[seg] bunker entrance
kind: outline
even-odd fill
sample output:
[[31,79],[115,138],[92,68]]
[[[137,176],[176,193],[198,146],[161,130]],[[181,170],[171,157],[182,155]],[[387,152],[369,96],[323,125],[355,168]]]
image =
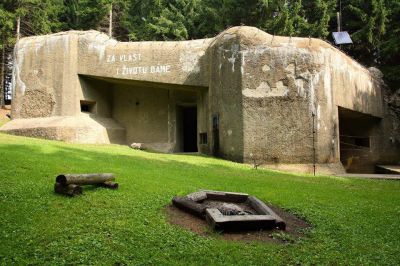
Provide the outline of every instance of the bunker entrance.
[[379,118],[369,115],[339,107],[338,111],[339,115],[339,126],[340,148],[340,159],[347,172],[352,173],[374,173],[374,162],[375,162],[373,150],[374,142],[373,130],[380,120]]
[[197,143],[197,106],[179,106],[178,111],[178,120],[180,131],[178,135],[178,139],[181,143],[181,151],[186,152],[198,152]]
[[[198,105],[199,89],[188,87],[157,83],[149,83],[136,81],[80,76],[82,91],[80,106],[81,112],[91,114],[91,118],[95,119],[106,126],[111,125],[107,132],[108,136],[118,133],[118,143],[125,143],[133,147],[139,147],[143,149],[169,153],[174,152],[198,152],[198,133],[197,126],[198,122],[197,111],[202,112],[203,105]],[[201,139],[207,143],[206,136]],[[120,131],[114,130],[117,125]]]

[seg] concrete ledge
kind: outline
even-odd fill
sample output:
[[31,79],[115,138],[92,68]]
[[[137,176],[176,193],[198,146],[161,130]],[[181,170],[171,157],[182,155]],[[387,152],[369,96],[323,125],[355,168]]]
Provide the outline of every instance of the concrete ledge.
[[191,200],[186,197],[174,197],[172,201],[173,204],[180,209],[184,210],[186,212],[190,213],[203,219],[204,219],[205,211],[206,207],[201,205],[196,202]]
[[266,228],[271,229],[275,227],[275,222],[276,222],[274,217],[270,215],[240,215],[226,216],[221,213],[218,209],[212,208],[208,208],[206,211],[206,219],[209,224],[215,229],[220,230],[230,231],[243,230],[266,229]]
[[276,225],[279,229],[284,230],[286,229],[286,224],[281,217],[277,215],[274,211],[263,202],[257,198],[253,196],[248,197],[248,201],[253,208],[259,213],[265,215],[270,215],[273,217],[274,217]]
[[75,117],[67,116],[21,119],[16,119],[12,120],[0,128],[0,131],[11,134],[16,135],[65,141],[75,143],[104,144],[114,143],[117,144],[126,144],[125,133],[125,129],[119,125],[116,121],[111,118],[94,117],[86,115]]
[[349,174],[350,173],[346,174],[338,175],[336,176],[351,178],[370,179],[375,179],[392,180],[399,180],[400,182],[400,175],[390,174]]
[[214,191],[204,190],[207,196],[207,199],[212,200],[216,200],[232,202],[238,202],[238,203],[246,201],[249,195],[244,193],[224,192],[218,191]]

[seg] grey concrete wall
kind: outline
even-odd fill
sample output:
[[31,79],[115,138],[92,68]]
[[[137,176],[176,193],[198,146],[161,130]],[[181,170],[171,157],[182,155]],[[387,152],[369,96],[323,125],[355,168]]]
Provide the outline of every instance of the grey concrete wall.
[[114,86],[113,91],[113,117],[127,130],[127,143],[131,143],[135,142],[142,143],[168,143],[168,105],[169,101],[168,96],[168,90],[158,89],[151,89],[151,91],[147,88],[134,88],[127,86]]
[[15,46],[15,60],[13,72],[13,94],[12,115],[14,119],[23,118],[73,115],[77,114],[75,99],[75,95],[79,87],[77,74],[78,53],[77,48],[78,36],[75,34],[69,34],[61,33],[50,36],[42,36],[26,38],[21,39]]
[[256,46],[242,46],[243,62],[243,79],[242,88],[244,115],[244,131],[245,161],[267,162],[274,163],[305,163],[313,161],[312,116],[313,111],[310,101],[311,96],[308,88],[310,84],[310,71],[314,67],[310,63],[311,55],[303,51],[281,47],[272,47],[268,45]]
[[219,115],[219,152],[215,155],[232,160],[242,162],[243,160],[243,113],[241,89],[241,59],[239,53],[239,39],[229,34],[221,34],[214,39],[215,41],[210,48],[211,68],[209,85],[209,125],[210,149],[215,144],[215,140],[213,136],[212,125],[212,116]]
[[[314,113],[315,143],[315,155],[317,163],[331,163],[340,162],[337,106],[345,107],[362,113],[380,117],[385,117],[384,104],[382,96],[382,84],[378,84],[381,78],[373,76],[370,71],[330,45],[318,39],[292,38],[272,36],[254,28],[243,27],[233,28],[225,32],[231,38],[237,38],[240,45],[236,52],[240,70],[237,74],[242,76],[243,138],[244,147],[243,152],[244,161],[251,162],[255,157],[258,161],[270,163],[282,162],[287,163],[308,163],[313,161],[314,154],[313,147],[313,115]],[[394,134],[393,130],[385,132],[382,125],[387,124],[394,124],[388,119],[383,119],[383,124],[376,129],[379,133],[380,145],[387,147],[392,155],[394,150],[399,151],[398,146],[389,144],[390,136]],[[374,158],[385,152],[377,150],[374,144],[371,148]],[[399,155],[392,156],[392,161],[398,159]]]
[[[147,148],[167,152],[181,152],[183,148],[181,131],[182,127],[179,120],[179,106],[197,105],[197,91],[191,91],[179,90],[179,86],[175,86],[175,89],[170,89],[152,88],[119,84],[113,84],[111,90],[113,94],[112,101],[112,117],[126,129],[126,140],[127,144],[136,143],[141,143]],[[202,124],[201,119],[198,123]]]
[[113,86],[111,83],[98,80],[91,78],[84,77],[80,77],[79,82],[80,80],[80,85],[82,89],[78,91],[78,94],[77,94],[79,101],[76,101],[75,105],[78,105],[78,111],[80,108],[80,101],[86,101],[95,103],[94,109],[92,113],[95,115],[102,117],[108,117],[108,118],[112,117],[113,105]]
[[165,83],[172,84],[179,84],[208,87],[209,66],[209,62],[205,56],[205,53],[212,39],[206,39],[190,41],[172,42],[121,42],[111,39],[106,35],[95,31],[90,31],[85,34],[79,36],[79,46],[78,54],[80,62],[77,73],[82,74],[103,77]]

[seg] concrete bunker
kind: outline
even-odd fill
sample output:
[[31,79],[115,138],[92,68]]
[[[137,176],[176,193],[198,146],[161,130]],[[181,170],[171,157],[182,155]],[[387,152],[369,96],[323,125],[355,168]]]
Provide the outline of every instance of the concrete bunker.
[[[0,130],[13,134],[82,143],[102,143],[135,144],[139,147],[164,152],[199,152],[235,161],[263,165],[303,165],[306,172],[312,173],[314,163],[318,165],[317,170],[325,169],[327,173],[343,173],[342,161],[349,171],[360,171],[355,162],[358,158],[370,168],[377,164],[396,164],[400,159],[400,147],[397,122],[388,113],[388,106],[384,99],[382,75],[377,69],[364,67],[331,45],[319,39],[273,36],[254,27],[241,26],[228,29],[214,38],[186,41],[144,42],[119,42],[98,31],[71,31],[48,35],[23,38],[16,44],[13,83],[12,121],[3,126]],[[345,127],[358,122],[359,118],[368,122],[366,128],[355,131],[355,126]],[[364,151],[350,154],[345,149],[351,145],[359,146]],[[345,109],[363,114],[354,119]]]

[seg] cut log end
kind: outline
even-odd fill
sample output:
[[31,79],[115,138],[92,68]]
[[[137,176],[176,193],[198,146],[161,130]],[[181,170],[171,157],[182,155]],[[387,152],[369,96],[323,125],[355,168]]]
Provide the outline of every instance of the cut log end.
[[98,185],[105,188],[114,189],[118,189],[119,186],[118,183],[113,182],[109,181],[107,181]]
[[55,193],[69,196],[73,196],[77,195],[82,194],[82,187],[74,184],[64,185],[60,183],[56,182],[54,188]]
[[63,185],[66,185],[67,181],[67,179],[65,175],[58,175],[56,178],[56,182]]

